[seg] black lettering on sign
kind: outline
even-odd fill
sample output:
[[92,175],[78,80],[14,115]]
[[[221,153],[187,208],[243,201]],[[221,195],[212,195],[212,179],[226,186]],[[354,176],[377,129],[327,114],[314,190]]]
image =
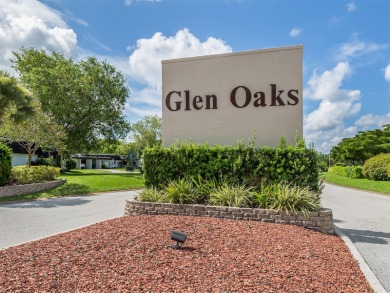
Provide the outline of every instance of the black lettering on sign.
[[[206,110],[210,109],[218,109],[217,104],[217,99],[216,95],[206,95],[206,108],[205,108]],[[212,108],[210,106],[212,100]]]
[[[290,103],[290,101],[287,101],[288,106],[289,105],[293,105],[293,106],[298,104],[299,100],[298,95],[297,97],[298,93],[298,90],[290,90],[288,93],[288,98],[294,101],[294,103]],[[296,95],[292,94],[295,93],[296,93]]]
[[[282,90],[278,91],[278,94],[276,94],[277,90],[276,88],[276,84],[270,84],[271,86],[271,105],[269,106],[285,106],[285,103],[283,101],[280,96],[284,91],[285,90]],[[278,104],[276,103],[277,101],[278,103]]]
[[[238,86],[232,90],[230,97],[231,102],[233,105],[234,106],[238,108],[243,108],[249,105],[249,104],[251,100],[251,93],[249,89],[247,87],[243,86]],[[238,105],[237,100],[237,92],[240,88],[244,89],[245,93],[245,101],[243,105]]]
[[176,106],[175,108],[172,108],[171,103],[171,98],[172,94],[177,94],[180,98],[181,96],[181,92],[175,91],[171,91],[167,96],[165,102],[167,108],[171,111],[179,111],[181,108],[181,101],[177,102],[173,102],[177,105]]
[[260,107],[258,106],[264,107],[268,105],[265,102],[265,93],[263,92],[256,92],[254,95],[255,100],[253,104],[256,107]]

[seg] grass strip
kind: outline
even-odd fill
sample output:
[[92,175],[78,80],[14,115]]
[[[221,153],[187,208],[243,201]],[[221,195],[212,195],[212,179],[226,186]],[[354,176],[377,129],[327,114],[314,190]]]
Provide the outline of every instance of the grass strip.
[[69,195],[86,194],[98,192],[103,192],[133,189],[140,188],[144,188],[144,183],[143,176],[139,173],[111,173],[110,171],[94,170],[73,170],[71,171],[60,175],[59,179],[66,179],[68,182],[63,185],[53,189],[31,194],[0,198],[0,202],[19,201],[58,197]]
[[347,177],[336,175],[327,172],[321,173],[321,178],[326,182],[332,183],[343,186],[355,188],[368,191],[372,191],[384,194],[390,195],[390,181],[376,181],[365,179],[352,179]]

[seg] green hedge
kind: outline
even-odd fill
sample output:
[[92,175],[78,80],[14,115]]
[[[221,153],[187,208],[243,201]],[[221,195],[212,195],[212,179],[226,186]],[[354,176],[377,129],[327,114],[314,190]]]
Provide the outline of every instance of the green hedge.
[[347,173],[346,168],[348,167],[340,166],[333,166],[328,169],[328,172],[336,175],[347,177]]
[[390,153],[386,154],[380,154],[371,158],[366,161],[363,167],[363,174],[367,179],[372,180],[385,181],[390,180]]
[[348,177],[352,179],[359,179],[364,178],[362,171],[362,166],[348,166],[346,167],[346,171],[347,177]]
[[49,181],[53,180],[60,175],[60,168],[55,167],[51,166],[34,166],[28,167],[27,165],[21,166],[13,167],[10,179],[11,184],[25,184]]
[[8,181],[11,174],[12,162],[12,153],[11,149],[7,146],[1,143],[0,144],[0,186],[6,185]]
[[213,180],[222,178],[240,183],[246,183],[250,185],[260,184],[261,180],[265,180],[269,183],[277,183],[282,182],[310,188],[315,191],[319,191],[319,177],[316,153],[311,149],[294,148],[290,146],[273,149],[269,148],[261,148],[247,147],[240,145],[234,147],[224,146],[217,146],[211,147],[207,145],[182,144],[166,148],[158,147],[145,149],[143,155],[143,163],[145,183],[147,187],[160,187],[167,184],[167,182],[181,178],[197,178],[200,176],[206,180]]

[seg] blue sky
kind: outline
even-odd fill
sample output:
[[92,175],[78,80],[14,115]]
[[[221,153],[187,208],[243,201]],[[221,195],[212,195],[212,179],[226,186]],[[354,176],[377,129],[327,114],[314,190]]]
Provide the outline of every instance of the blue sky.
[[92,55],[111,63],[125,75],[132,93],[128,99],[126,114],[130,122],[134,122],[146,115],[161,114],[161,60],[166,59],[251,50],[300,44],[304,44],[304,132],[307,143],[313,141],[318,150],[326,152],[342,138],[355,135],[357,131],[376,128],[390,121],[390,0],[344,1],[277,1],[217,0],[199,1],[83,0],[0,0],[0,68],[9,70],[11,52],[19,50],[21,46],[40,48],[62,52],[65,56],[77,59]]

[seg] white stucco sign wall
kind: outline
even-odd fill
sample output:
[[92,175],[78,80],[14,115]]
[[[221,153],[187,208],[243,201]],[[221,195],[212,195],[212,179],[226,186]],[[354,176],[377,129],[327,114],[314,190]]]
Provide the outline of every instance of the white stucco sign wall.
[[302,113],[303,109],[302,90],[302,60],[303,46],[288,47],[226,54],[180,59],[162,61],[162,84],[163,146],[168,146],[178,141],[191,141],[195,143],[202,143],[207,142],[211,145],[234,145],[240,140],[248,141],[255,133],[257,146],[277,146],[283,134],[291,144],[294,140],[297,132],[302,135]]

